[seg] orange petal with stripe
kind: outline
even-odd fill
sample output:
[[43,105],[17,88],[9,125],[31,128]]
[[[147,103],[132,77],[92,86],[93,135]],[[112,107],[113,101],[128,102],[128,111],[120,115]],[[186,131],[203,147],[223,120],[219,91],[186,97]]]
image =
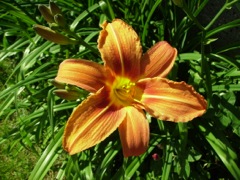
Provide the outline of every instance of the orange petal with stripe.
[[144,79],[138,82],[137,86],[142,89],[142,96],[141,101],[144,105],[147,111],[153,116],[162,120],[165,120],[177,122],[186,122],[191,120],[196,117],[201,116],[206,110],[207,104],[204,98],[194,90],[192,86],[188,85],[184,82],[175,82],[165,79],[156,77],[158,78],[150,78]]
[[118,109],[112,105],[107,99],[107,93],[102,89],[95,94],[90,96],[84,101],[74,110],[67,123],[64,134],[63,139],[63,146],[66,151],[71,155],[80,152],[93,146],[102,141],[106,138],[117,129],[117,127],[121,124],[124,119],[126,115],[124,109]]
[[133,79],[139,76],[140,70],[140,59],[142,55],[142,49],[139,38],[135,31],[126,23],[119,19],[114,19],[111,24],[106,22],[101,25],[103,29],[100,33],[98,41],[98,48],[100,52],[106,67],[109,67],[115,74],[129,77]]
[[123,153],[124,157],[135,156],[137,156],[143,154],[147,149],[149,141],[149,124],[147,120],[146,119],[145,115],[142,110],[136,109],[135,107],[129,106],[130,107],[125,107],[126,111],[126,116],[124,120],[119,127],[119,132],[121,140],[123,151]]
[[57,76],[55,79],[56,81],[63,82],[68,84],[75,85],[86,90],[91,92],[95,92],[97,91],[104,86],[105,77],[104,76],[104,71],[103,66],[100,65],[94,62],[83,60],[69,59],[64,61],[60,64]]
[[146,52],[143,56],[141,60],[141,74],[146,77],[166,77],[172,68],[174,64],[177,53],[177,50],[171,46],[165,41],[161,41],[156,44]]

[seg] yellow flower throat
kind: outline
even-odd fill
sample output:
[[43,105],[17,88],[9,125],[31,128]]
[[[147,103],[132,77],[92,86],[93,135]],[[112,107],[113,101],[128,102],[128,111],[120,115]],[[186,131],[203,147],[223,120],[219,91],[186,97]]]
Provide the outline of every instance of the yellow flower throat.
[[132,103],[134,100],[135,92],[136,94],[135,87],[135,83],[130,81],[130,79],[123,77],[118,77],[120,78],[116,78],[111,88],[111,93],[110,95],[112,100],[118,105],[124,105],[124,106],[132,104]]

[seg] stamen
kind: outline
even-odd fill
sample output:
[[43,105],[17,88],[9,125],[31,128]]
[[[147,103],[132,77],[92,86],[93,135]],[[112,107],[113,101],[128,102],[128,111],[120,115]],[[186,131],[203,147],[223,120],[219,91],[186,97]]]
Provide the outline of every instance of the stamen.
[[133,100],[133,99],[135,92],[135,83],[130,82],[128,83],[116,88],[114,91],[117,98],[125,104],[127,103],[127,104],[132,102]]

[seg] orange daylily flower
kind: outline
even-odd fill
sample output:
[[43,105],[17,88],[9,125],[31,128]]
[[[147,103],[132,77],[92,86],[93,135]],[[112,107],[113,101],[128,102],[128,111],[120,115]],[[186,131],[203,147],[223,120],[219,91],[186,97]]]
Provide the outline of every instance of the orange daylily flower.
[[118,128],[122,145],[124,157],[133,156],[137,156],[145,152],[148,146],[149,140],[149,124],[146,118],[144,110],[152,116],[159,119],[176,122],[186,122],[191,120],[196,117],[200,116],[205,112],[207,104],[203,97],[194,90],[192,86],[188,85],[184,82],[174,82],[165,78],[171,69],[174,63],[177,54],[177,50],[164,41],[159,42],[156,44],[143,55],[139,38],[135,31],[127,24],[120,19],[116,19],[111,23],[106,22],[101,25],[103,29],[100,33],[98,41],[98,48],[101,54],[104,64],[103,66],[97,63],[85,60],[68,59],[61,63],[56,79],[56,81],[62,82],[78,86],[92,93],[86,100],[85,100],[74,110],[67,123],[64,134],[63,141],[63,147],[71,155],[92,147],[106,138]]

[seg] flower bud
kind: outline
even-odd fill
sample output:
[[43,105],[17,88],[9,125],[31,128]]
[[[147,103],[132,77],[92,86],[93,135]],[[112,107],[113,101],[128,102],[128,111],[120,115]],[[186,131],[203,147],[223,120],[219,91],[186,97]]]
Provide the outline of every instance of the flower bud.
[[56,79],[50,79],[49,82],[57,88],[60,89],[65,89],[66,84],[55,80]]
[[160,159],[158,154],[156,153],[155,152],[152,156],[153,160],[157,161],[158,160]]
[[60,9],[54,2],[50,1],[49,4],[50,10],[52,15],[55,16],[57,14],[61,14],[62,13]]
[[60,97],[60,98],[68,100],[75,100],[79,98],[80,96],[79,92],[77,91],[72,90],[58,89],[59,90],[54,90],[53,93]]
[[41,14],[45,20],[49,23],[54,23],[55,22],[54,19],[53,15],[51,13],[49,8],[44,5],[39,5],[38,8]]
[[40,25],[36,25],[33,27],[37,34],[38,34],[44,38],[45,39],[58,44],[64,45],[73,44],[77,44],[78,42],[77,40],[71,39],[66,36],[63,35],[47,27]]
[[65,26],[66,28],[66,23],[67,25],[65,18],[60,14],[56,14],[55,16],[54,14],[54,19],[55,21],[59,26],[64,28]]

